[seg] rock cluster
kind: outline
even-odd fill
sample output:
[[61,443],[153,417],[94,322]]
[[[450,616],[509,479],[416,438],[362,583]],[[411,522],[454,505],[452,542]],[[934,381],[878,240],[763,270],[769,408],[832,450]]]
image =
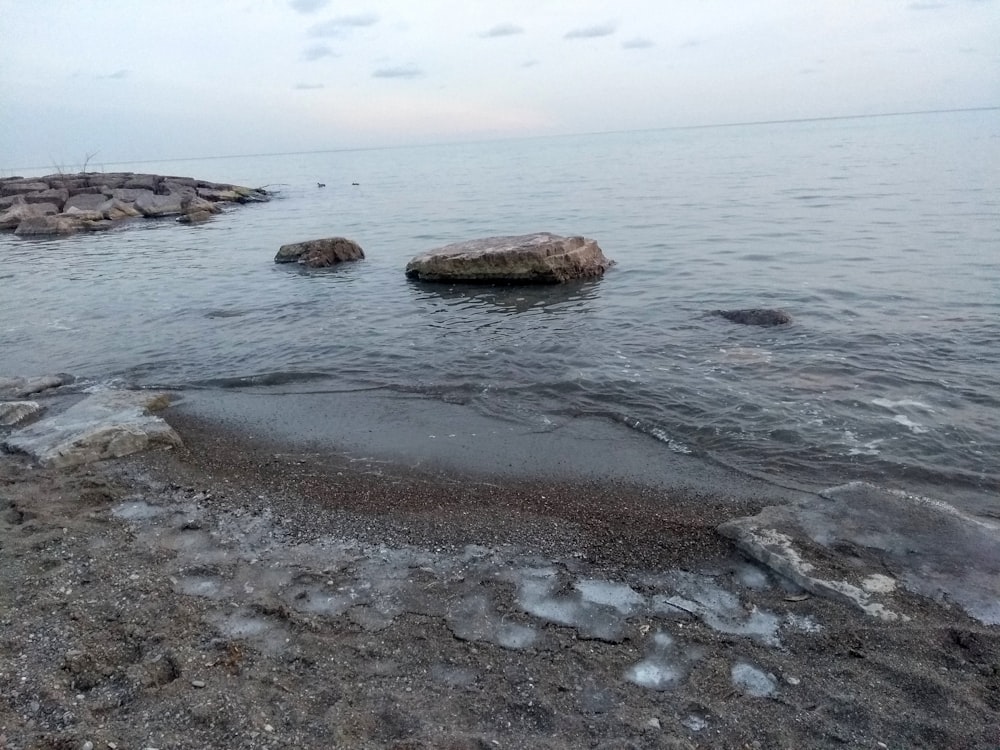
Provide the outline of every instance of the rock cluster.
[[406,275],[411,278],[425,281],[491,283],[559,283],[577,279],[600,278],[614,262],[607,258],[594,240],[579,236],[565,237],[544,232],[535,234],[484,238],[457,243],[426,252],[413,258],[406,267]]
[[288,244],[281,246],[274,259],[275,263],[289,263],[294,262],[311,268],[326,267],[344,262],[364,259],[365,255],[361,247],[354,241],[341,237],[328,238]]
[[268,201],[270,195],[264,190],[211,182],[182,177],[132,173],[106,173],[89,172],[74,174],[55,174],[37,178],[9,177],[0,179],[0,229],[9,230],[20,236],[64,235],[83,230],[103,230],[131,217],[153,218],[175,216],[181,221],[200,222],[221,211],[220,203],[243,203]]

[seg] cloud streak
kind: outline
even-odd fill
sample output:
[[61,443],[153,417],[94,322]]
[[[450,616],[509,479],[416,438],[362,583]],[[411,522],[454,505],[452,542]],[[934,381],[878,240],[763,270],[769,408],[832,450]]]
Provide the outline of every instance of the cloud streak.
[[607,22],[607,23],[573,29],[569,31],[564,35],[564,39],[570,40],[577,39],[598,38],[612,35],[616,32],[617,26],[614,22]]
[[374,13],[367,13],[358,15],[342,16],[310,26],[307,33],[310,37],[317,38],[342,36],[354,28],[360,28],[372,26],[378,22],[379,16]]
[[627,49],[643,49],[655,46],[654,42],[646,38],[640,37],[636,37],[622,42],[622,48]]
[[96,76],[100,79],[109,79],[120,80],[125,78],[130,75],[130,71],[127,69],[121,69],[109,74]]
[[329,0],[290,0],[289,5],[296,11],[303,14],[309,14],[317,11],[329,4]]
[[294,86],[294,90],[316,90],[325,88],[323,84],[313,83],[299,83]]
[[372,75],[376,78],[397,79],[411,79],[423,76],[423,72],[415,66],[395,66],[391,67],[380,68],[375,70]]
[[303,59],[307,61],[312,62],[327,57],[335,56],[335,54],[331,48],[325,44],[316,44],[305,49],[303,53]]
[[510,23],[502,23],[496,25],[478,35],[482,38],[497,38],[522,34],[524,31],[523,27]]

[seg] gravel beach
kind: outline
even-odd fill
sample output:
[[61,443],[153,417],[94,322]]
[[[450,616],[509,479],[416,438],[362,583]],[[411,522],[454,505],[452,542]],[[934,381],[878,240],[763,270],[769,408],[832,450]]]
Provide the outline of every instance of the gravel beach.
[[902,619],[890,622],[806,592],[745,559],[715,527],[776,502],[768,494],[702,492],[614,480],[552,481],[449,471],[254,437],[172,408],[163,414],[185,445],[69,469],[40,468],[24,456],[0,454],[0,748],[157,748],[1000,748],[1000,631],[939,603],[901,591],[892,600]]

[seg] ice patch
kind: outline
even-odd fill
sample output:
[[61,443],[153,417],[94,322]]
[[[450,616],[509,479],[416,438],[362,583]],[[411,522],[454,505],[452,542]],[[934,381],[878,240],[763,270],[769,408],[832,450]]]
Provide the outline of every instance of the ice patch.
[[128,521],[142,521],[149,520],[163,516],[170,512],[166,509],[140,500],[138,501],[125,502],[113,508],[111,513],[116,517]]
[[585,579],[576,582],[574,586],[580,593],[585,602],[609,606],[626,615],[645,605],[645,598],[635,591],[628,585],[601,580]]
[[754,697],[768,697],[776,691],[777,683],[774,677],[745,662],[739,662],[731,668],[732,684],[745,694]]
[[626,674],[626,678],[633,683],[646,688],[659,691],[667,690],[677,685],[681,678],[681,673],[675,668],[660,658],[650,657],[632,666]]

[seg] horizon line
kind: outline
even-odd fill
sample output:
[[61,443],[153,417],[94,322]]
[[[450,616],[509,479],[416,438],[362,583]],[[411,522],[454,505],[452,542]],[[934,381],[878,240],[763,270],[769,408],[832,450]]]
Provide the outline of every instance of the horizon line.
[[[951,113],[991,111],[1000,110],[1000,105],[920,110],[866,114],[854,114],[748,121],[679,125],[621,130],[502,137],[482,140],[454,141],[435,143],[415,143],[399,145],[367,146],[276,152],[174,157],[147,159],[106,161],[107,165],[130,165],[173,162],[303,155],[438,146],[581,136],[607,135],[634,132],[653,132],[663,130],[687,130],[802,123]],[[36,165],[0,168],[5,171],[45,169],[49,166]]]

